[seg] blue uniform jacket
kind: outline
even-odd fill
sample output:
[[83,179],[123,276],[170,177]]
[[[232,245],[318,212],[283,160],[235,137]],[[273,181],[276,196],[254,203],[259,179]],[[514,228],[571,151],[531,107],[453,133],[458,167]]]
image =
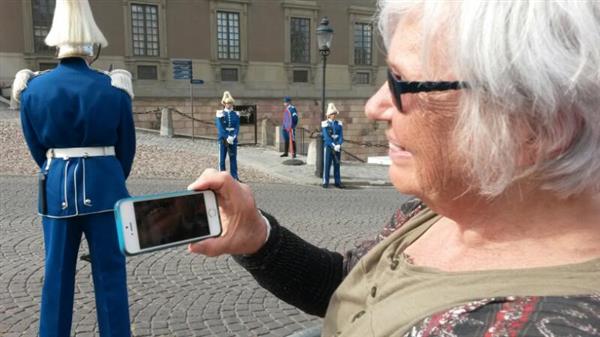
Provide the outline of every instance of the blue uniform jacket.
[[290,104],[291,105],[288,105],[285,112],[284,113],[284,117],[282,122],[282,126],[284,130],[288,130],[296,128],[296,127],[298,123],[298,114],[295,106]]
[[294,105],[290,105],[289,108],[292,118],[292,128],[296,128],[296,127],[298,123],[299,119],[296,107]]
[[322,132],[323,142],[324,146],[328,147],[332,147],[335,145],[342,145],[343,141],[343,129],[342,122],[336,120],[332,121],[327,120],[322,122]]
[[237,136],[239,132],[240,124],[240,116],[239,112],[231,110],[218,110],[216,114],[215,122],[218,132],[218,139],[221,141],[225,139],[230,136],[234,136],[234,144],[237,144]]
[[47,170],[46,191],[47,213],[42,215],[53,217],[69,217],[112,210],[115,203],[118,199],[129,196],[124,182],[130,172],[135,152],[135,132],[133,120],[131,98],[126,92],[111,85],[111,78],[105,74],[90,68],[82,58],[68,58],[62,60],[56,68],[31,79],[21,95],[21,121],[25,139],[35,161],[42,170],[46,171],[46,151],[51,148],[115,146],[116,156],[60,159],[54,158]]

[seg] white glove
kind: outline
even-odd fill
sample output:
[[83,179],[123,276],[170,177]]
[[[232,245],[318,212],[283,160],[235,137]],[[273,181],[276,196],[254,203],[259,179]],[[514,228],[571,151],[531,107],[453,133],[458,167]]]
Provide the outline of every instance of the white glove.
[[232,136],[228,136],[226,140],[227,142],[228,143],[232,145],[234,142],[234,137]]
[[336,152],[340,152],[341,150],[341,145],[337,144],[335,146],[334,144],[334,149]]

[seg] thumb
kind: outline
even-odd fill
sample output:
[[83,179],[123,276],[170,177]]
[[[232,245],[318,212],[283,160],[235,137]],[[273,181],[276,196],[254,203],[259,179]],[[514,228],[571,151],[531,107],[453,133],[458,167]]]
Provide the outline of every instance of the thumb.
[[188,246],[188,251],[200,254],[211,257],[214,257],[222,254],[222,242],[215,238],[210,238],[194,243],[190,243]]

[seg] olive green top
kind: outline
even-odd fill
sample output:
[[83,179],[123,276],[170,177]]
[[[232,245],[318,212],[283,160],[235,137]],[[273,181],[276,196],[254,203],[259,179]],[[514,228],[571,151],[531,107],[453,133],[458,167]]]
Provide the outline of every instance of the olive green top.
[[403,253],[406,248],[430,228],[441,217],[428,209],[424,209],[375,247],[361,259],[337,289],[330,301],[324,322],[322,336],[402,336],[413,326],[426,317],[440,311],[475,300],[493,297],[516,296],[546,296],[579,295],[600,293],[600,258],[583,263],[558,266],[526,269],[475,271],[471,272],[444,272],[434,268],[416,266],[409,263]]

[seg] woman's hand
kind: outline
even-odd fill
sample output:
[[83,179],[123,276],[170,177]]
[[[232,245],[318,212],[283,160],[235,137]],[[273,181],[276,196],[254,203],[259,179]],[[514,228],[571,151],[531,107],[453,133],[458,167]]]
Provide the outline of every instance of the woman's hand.
[[234,180],[228,172],[219,172],[213,169],[208,169],[194,182],[187,188],[191,190],[205,190],[209,189],[215,192],[219,206],[222,229],[222,233],[219,237],[207,239],[187,246],[189,251],[209,256],[217,256],[223,254],[239,255],[244,254],[252,254],[258,251],[266,242],[267,229],[265,221],[256,207],[254,197],[249,187]]

